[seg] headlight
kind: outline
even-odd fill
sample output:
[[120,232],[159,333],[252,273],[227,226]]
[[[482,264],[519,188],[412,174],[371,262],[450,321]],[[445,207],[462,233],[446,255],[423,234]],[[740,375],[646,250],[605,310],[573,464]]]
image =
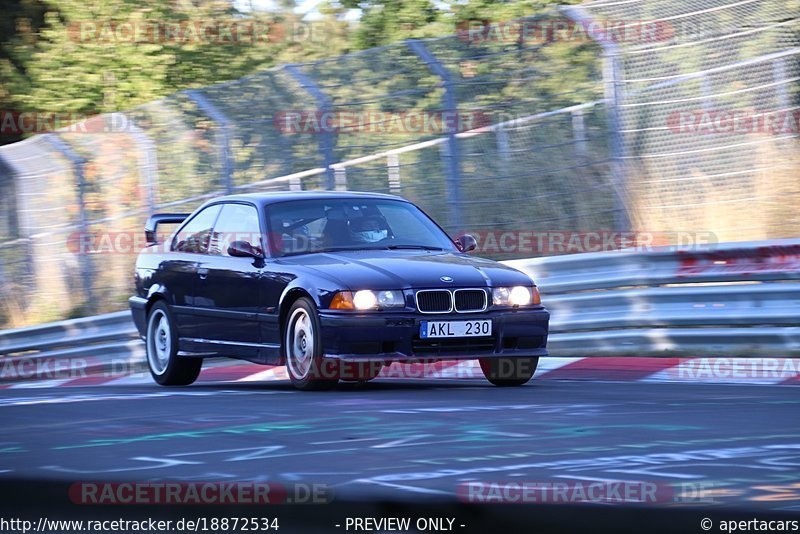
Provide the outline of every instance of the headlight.
[[389,308],[405,307],[405,300],[403,292],[398,290],[383,290],[379,291],[365,290],[360,290],[354,293],[347,291],[338,292],[334,297],[330,306],[331,309],[358,310],[365,310]]
[[405,305],[405,297],[402,291],[394,290],[389,291],[379,291],[376,293],[379,308],[404,307]]
[[537,287],[515,286],[513,287],[499,287],[493,289],[493,304],[496,306],[525,306],[533,304],[540,304],[540,297]]
[[353,297],[353,302],[356,309],[363,310],[371,309],[377,307],[378,301],[375,293],[369,290],[361,290],[357,291]]

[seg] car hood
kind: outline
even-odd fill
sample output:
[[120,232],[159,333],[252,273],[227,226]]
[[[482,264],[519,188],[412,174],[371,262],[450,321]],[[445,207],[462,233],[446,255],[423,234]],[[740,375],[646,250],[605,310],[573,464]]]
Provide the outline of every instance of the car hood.
[[[414,288],[471,287],[528,285],[532,283],[530,277],[511,267],[491,260],[459,254],[423,251],[361,251],[311,254],[280,259],[281,263],[301,267],[315,271],[315,275],[327,278],[345,288],[354,289],[403,289]],[[452,282],[444,282],[441,277],[450,277]]]

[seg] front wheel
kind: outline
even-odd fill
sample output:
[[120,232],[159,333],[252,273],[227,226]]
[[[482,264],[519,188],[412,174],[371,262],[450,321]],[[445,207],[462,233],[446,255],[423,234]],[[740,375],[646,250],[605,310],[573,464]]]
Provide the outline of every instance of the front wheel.
[[167,386],[176,385],[188,385],[194,382],[199,375],[203,359],[178,356],[178,335],[171,315],[166,304],[162,301],[154,304],[148,315],[146,343],[146,350],[147,360],[151,375],[158,384]]
[[528,382],[533,376],[537,367],[539,358],[537,357],[531,357],[529,358],[487,358],[479,360],[481,370],[488,381],[497,386],[506,387],[520,386]]
[[338,375],[334,362],[325,362],[322,353],[322,348],[319,319],[313,302],[307,298],[301,297],[294,302],[288,314],[284,330],[284,347],[288,375],[293,385],[297,388],[303,390],[323,389],[333,387],[338,381]]

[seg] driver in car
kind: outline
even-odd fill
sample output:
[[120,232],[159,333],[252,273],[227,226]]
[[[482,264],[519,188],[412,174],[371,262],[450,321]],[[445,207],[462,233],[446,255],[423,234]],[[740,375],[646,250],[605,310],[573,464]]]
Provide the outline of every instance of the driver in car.
[[355,219],[351,219],[349,223],[349,228],[353,241],[357,243],[376,243],[386,239],[389,235],[388,225],[383,217],[366,215]]

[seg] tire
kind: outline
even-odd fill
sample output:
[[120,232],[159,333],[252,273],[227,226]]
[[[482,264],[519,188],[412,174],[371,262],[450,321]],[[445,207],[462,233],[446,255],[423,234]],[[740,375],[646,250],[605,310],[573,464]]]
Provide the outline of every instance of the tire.
[[321,328],[319,318],[314,303],[306,297],[301,297],[295,301],[289,311],[284,325],[283,340],[283,346],[286,359],[287,372],[292,383],[299,390],[317,390],[330,388],[338,384],[338,372],[334,361],[325,361],[322,355]]
[[178,357],[178,332],[169,310],[165,302],[161,301],[155,303],[148,314],[146,336],[146,346],[147,362],[152,377],[160,385],[167,386],[190,385],[198,378],[202,365],[202,358]]
[[489,382],[497,386],[504,387],[514,387],[523,385],[531,380],[537,367],[539,359],[538,357],[532,357],[528,358],[490,358],[480,359],[479,362],[484,375]]

